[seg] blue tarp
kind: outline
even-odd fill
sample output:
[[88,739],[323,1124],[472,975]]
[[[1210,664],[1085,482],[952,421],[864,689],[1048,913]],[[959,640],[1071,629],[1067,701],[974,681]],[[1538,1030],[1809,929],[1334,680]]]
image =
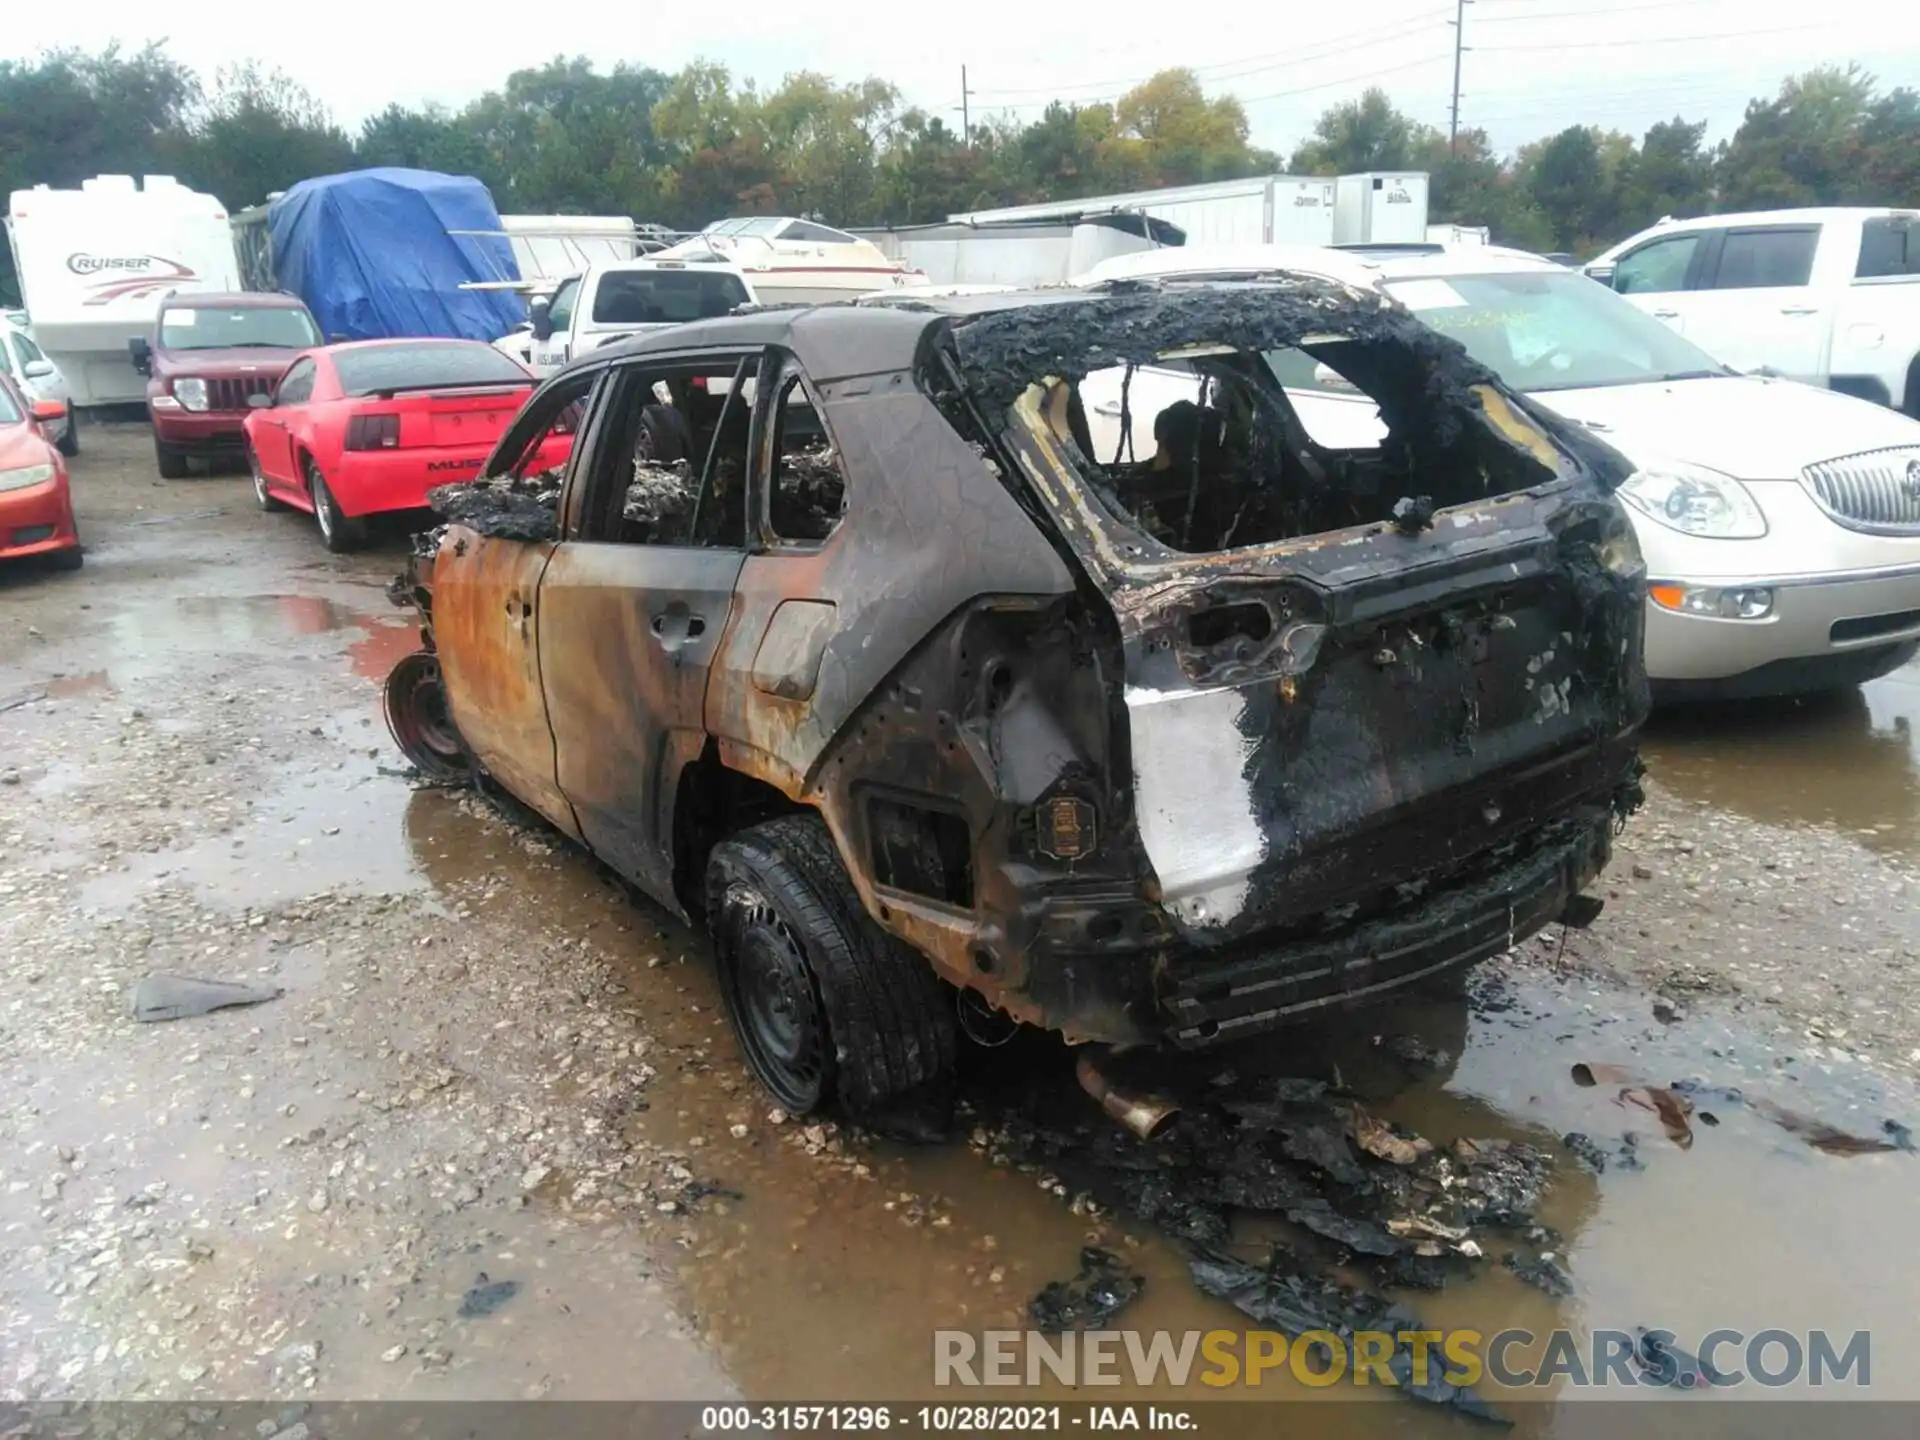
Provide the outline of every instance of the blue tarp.
[[440,336],[492,341],[524,321],[523,303],[513,292],[460,290],[461,282],[520,279],[510,244],[503,236],[451,235],[454,230],[501,230],[501,222],[488,190],[475,178],[402,168],[377,168],[301,181],[272,203],[268,218],[275,275],[279,287],[301,296],[327,338],[367,339],[406,336]]

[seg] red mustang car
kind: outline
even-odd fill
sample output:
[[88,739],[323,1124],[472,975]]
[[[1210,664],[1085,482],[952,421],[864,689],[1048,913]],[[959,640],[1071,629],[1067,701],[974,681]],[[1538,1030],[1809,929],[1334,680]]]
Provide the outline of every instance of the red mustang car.
[[56,400],[28,401],[9,377],[0,373],[0,561],[46,554],[61,568],[78,568],[84,562],[73,513],[68,474],[62,457],[41,429],[42,422],[59,420],[66,407]]
[[[340,554],[362,543],[370,514],[424,508],[428,490],[475,474],[537,381],[518,362],[483,343],[451,339],[394,339],[344,343],[307,350],[291,363],[271,396],[256,396],[245,422],[245,448],[261,509],[289,506],[313,513],[328,549]],[[543,466],[565,464],[573,437],[557,434],[548,440],[538,462]]]

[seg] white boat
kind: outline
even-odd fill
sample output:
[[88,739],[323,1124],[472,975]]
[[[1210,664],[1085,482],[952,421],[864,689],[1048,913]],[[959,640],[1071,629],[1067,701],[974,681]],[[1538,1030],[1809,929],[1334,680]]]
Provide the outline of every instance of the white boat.
[[869,241],[808,219],[764,216],[735,218],[716,222],[693,236],[656,253],[653,259],[725,264],[744,272],[760,304],[823,303],[850,300],[881,290],[926,284],[925,274],[889,257]]

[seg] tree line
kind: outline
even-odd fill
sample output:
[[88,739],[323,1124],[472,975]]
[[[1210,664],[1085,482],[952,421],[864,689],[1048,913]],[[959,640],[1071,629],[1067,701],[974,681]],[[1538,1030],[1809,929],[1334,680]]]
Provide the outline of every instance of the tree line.
[[[1920,91],[1883,88],[1859,66],[1818,68],[1784,80],[1775,96],[1752,100],[1732,137],[1709,146],[1704,122],[1675,117],[1634,135],[1577,123],[1503,156],[1477,128],[1449,137],[1405,114],[1378,88],[1329,108],[1290,154],[1254,147],[1244,106],[1230,95],[1208,95],[1191,70],[1166,69],[1110,103],[1052,103],[1030,122],[992,115],[963,134],[877,77],[845,84],[805,71],[766,91],[705,60],[673,73],[622,64],[603,74],[582,57],[522,70],[460,110],[392,104],[348,134],[319,99],[281,74],[253,63],[225,69],[207,81],[154,44],[133,52],[61,50],[0,65],[0,194],[39,183],[70,187],[96,173],[168,173],[240,210],[306,177],[383,164],[477,175],[504,213],[617,214],[687,229],[736,213],[813,213],[842,226],[925,223],[971,209],[1273,173],[1331,174],[1408,168],[1432,173],[1431,219],[1488,226],[1502,244],[1587,254],[1666,215],[1818,204],[1920,204]],[[0,296],[17,298],[8,256],[0,251]]]

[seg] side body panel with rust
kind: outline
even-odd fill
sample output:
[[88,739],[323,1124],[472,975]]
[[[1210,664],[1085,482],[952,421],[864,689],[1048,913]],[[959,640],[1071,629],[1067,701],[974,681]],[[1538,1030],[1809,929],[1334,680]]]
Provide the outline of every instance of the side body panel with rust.
[[540,659],[557,756],[558,781],[578,818],[582,838],[601,858],[669,908],[680,908],[672,881],[672,799],[680,770],[701,753],[706,741],[703,708],[711,664],[726,628],[744,553],[736,549],[692,548],[569,541],[558,546],[542,578],[539,602]]
[[555,548],[552,544],[483,537],[462,526],[450,526],[443,538],[432,571],[433,628],[451,715],[468,747],[495,780],[570,836],[580,838],[574,815],[556,780],[554,743],[543,692],[535,616],[541,576]]
[[[793,793],[806,785],[827,746],[904,658],[950,616],[983,596],[1050,598],[1072,593],[1073,574],[978,453],[961,439],[904,372],[829,383],[820,387],[828,429],[847,481],[847,509],[837,529],[819,549],[789,553],[776,547],[749,559],[740,576],[739,612],[722,654],[709,705],[709,724],[732,764]],[[785,601],[800,598],[832,608],[832,617],[788,615],[769,640],[769,629]]]

